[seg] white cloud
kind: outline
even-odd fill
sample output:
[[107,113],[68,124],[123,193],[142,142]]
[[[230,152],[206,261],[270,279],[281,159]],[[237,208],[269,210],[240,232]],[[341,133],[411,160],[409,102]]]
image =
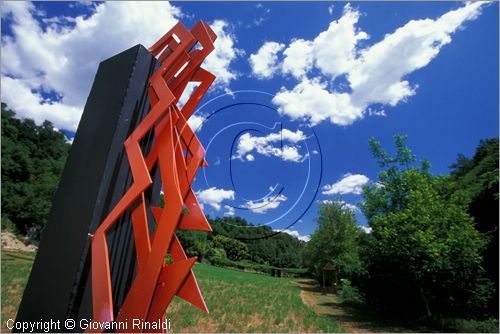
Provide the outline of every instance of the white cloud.
[[365,106],[374,103],[387,104],[393,106],[415,94],[417,86],[413,86],[405,79],[405,76],[427,65],[431,60],[437,56],[443,46],[451,42],[451,34],[461,27],[464,22],[477,18],[480,13],[480,7],[486,2],[471,2],[460,8],[447,13],[435,20],[430,19],[412,20],[391,34],[385,36],[383,40],[366,49],[362,50],[356,65],[348,75],[353,91],[352,97],[354,105]]
[[325,204],[333,204],[333,203],[337,204],[341,206],[345,209],[352,211],[353,213],[357,213],[362,211],[355,205],[342,200],[323,200],[319,202]]
[[216,20],[210,24],[210,25],[217,36],[217,38],[214,44],[215,49],[205,60],[203,64],[204,68],[213,73],[216,77],[214,84],[217,87],[227,88],[231,81],[237,78],[237,73],[230,68],[231,62],[239,56],[243,55],[244,51],[235,47],[236,38],[229,30],[229,25],[226,21],[220,20]]
[[362,117],[363,109],[354,107],[352,103],[350,94],[346,93],[330,93],[327,88],[327,85],[316,78],[310,80],[305,78],[291,90],[283,88],[276,94],[272,101],[277,107],[280,114],[289,116],[293,120],[305,120],[309,121],[311,125],[315,125],[329,118],[332,123],[340,125],[347,125],[351,124],[357,119]]
[[253,18],[252,24],[247,24],[246,27],[249,28],[254,27],[258,27],[260,26],[270,18],[269,13],[270,15],[271,10],[260,3],[254,6],[256,9],[255,13],[256,13],[258,17],[254,19]]
[[182,108],[194,91],[200,84],[200,82],[188,82],[183,93],[182,94],[177,103],[178,108]]
[[277,232],[281,232],[286,233],[298,239],[306,242],[310,241],[310,235],[301,235],[298,231],[294,230],[285,229],[281,230],[276,230]]
[[233,200],[235,197],[235,192],[232,190],[219,189],[215,187],[211,187],[211,188],[195,192],[200,203],[207,204],[211,206],[218,211],[221,209],[221,203],[226,200]]
[[252,69],[253,74],[260,78],[271,78],[273,75],[276,69],[277,53],[283,49],[285,45],[280,43],[272,42],[265,42],[261,47],[256,54],[251,54],[249,59]]
[[21,79],[14,79],[6,76],[2,76],[1,81],[2,88],[1,93],[3,102],[7,103],[10,109],[15,110],[17,117],[29,118],[33,119],[37,124],[41,124],[46,120],[51,120],[58,128],[75,130],[77,128],[82,109],[59,102],[53,102],[47,101],[39,94],[33,93],[28,82]]
[[372,232],[372,228],[368,226],[360,226],[360,227],[365,233],[370,234]]
[[[232,157],[244,161],[243,157],[245,157],[247,161],[254,161],[254,156],[249,153],[254,151],[265,156],[272,156],[281,158],[284,161],[301,162],[309,156],[303,155],[299,152],[300,147],[298,143],[308,138],[304,134],[301,130],[292,131],[288,129],[283,129],[275,133],[271,133],[266,136],[252,136],[249,132],[245,133],[239,138],[237,146],[236,155]],[[280,144],[278,148],[272,145],[274,144]],[[282,148],[280,143],[283,143]]]
[[328,184],[323,187],[322,194],[326,195],[343,194],[348,194],[353,193],[351,194],[361,195],[363,186],[367,184],[370,179],[364,175],[358,174],[354,174],[346,173],[342,179],[333,184],[329,185]]
[[334,78],[341,74],[349,72],[355,66],[355,48],[358,42],[369,37],[364,31],[358,31],[355,26],[359,19],[360,13],[356,10],[352,9],[350,5],[345,4],[342,17],[337,21],[331,22],[327,30],[322,32],[314,39],[313,44],[315,63],[317,68],[321,70],[323,74],[328,75],[332,78]]
[[293,41],[285,51],[283,52],[284,58],[281,69],[283,73],[292,75],[297,78],[301,78],[312,68],[314,59],[313,56],[313,43],[302,39],[298,39]]
[[334,6],[333,4],[329,6],[328,9],[329,14],[332,15],[333,14]]
[[205,120],[205,117],[200,115],[193,114],[188,120],[187,122],[188,124],[194,132],[196,132],[200,131]]
[[235,211],[234,207],[232,207],[228,205],[224,205],[224,209],[226,210],[224,213],[225,216],[229,216],[231,217],[235,215]]
[[279,207],[281,203],[287,200],[287,196],[280,194],[272,197],[266,197],[259,201],[247,201],[244,206],[252,212],[254,213],[263,214],[267,213],[267,211],[275,209]]
[[[1,2],[3,17],[9,16],[12,20],[12,36],[2,36],[2,100],[18,113],[18,117],[33,118],[38,124],[46,119],[52,121],[57,128],[75,131],[94,78],[99,62],[139,43],[149,47],[174,25],[183,15],[180,9],[167,2],[104,2],[87,6],[91,11],[89,15],[73,17],[66,16],[40,17],[34,4],[27,2],[9,2]],[[228,85],[236,75],[230,70],[230,63],[239,53],[234,47],[234,37],[226,31],[227,25],[224,21],[216,21],[211,26],[218,35],[215,50],[206,61],[206,65],[217,77],[217,85]],[[50,100],[42,96],[54,96]],[[41,19],[46,20],[42,25]]]
[[293,88],[281,87],[272,102],[277,106],[280,113],[294,119],[308,120],[313,126],[328,119],[333,124],[345,126],[363,118],[366,113],[370,115],[385,116],[385,109],[377,111],[368,108],[375,104],[394,106],[405,101],[416,93],[418,85],[409,83],[407,76],[411,73],[424,67],[439,54],[442,47],[451,42],[451,35],[463,27],[464,23],[476,19],[480,14],[485,1],[470,2],[435,19],[412,20],[391,33],[385,35],[383,39],[363,49],[359,42],[369,38],[368,34],[357,27],[361,15],[359,11],[348,4],[344,6],[343,14],[340,19],[331,22],[327,29],[311,40],[295,39],[284,49],[281,59],[274,58],[269,71],[270,75],[279,68],[284,76],[289,74],[298,79],[298,83]]

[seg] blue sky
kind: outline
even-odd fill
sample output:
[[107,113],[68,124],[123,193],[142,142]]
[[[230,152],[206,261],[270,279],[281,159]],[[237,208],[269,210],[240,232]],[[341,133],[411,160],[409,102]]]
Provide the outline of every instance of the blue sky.
[[356,212],[361,226],[367,222],[356,207],[361,200],[360,186],[376,182],[379,169],[369,151],[368,139],[375,136],[390,151],[394,134],[409,135],[408,144],[417,157],[430,160],[434,173],[447,173],[459,152],[471,157],[480,139],[498,136],[498,3],[424,2],[274,2],[270,3],[248,2],[161,2],[143,3],[3,2],[2,7],[2,100],[18,112],[18,116],[32,118],[39,123],[48,118],[71,139],[76,128],[99,62],[138,43],[150,46],[179,19],[189,28],[201,19],[209,23],[217,34],[216,50],[204,65],[218,77],[190,124],[201,125],[197,132],[207,150],[208,168],[200,171],[194,185],[206,213],[211,216],[238,215],[255,224],[268,224],[275,229],[287,229],[294,235],[306,236],[314,231],[319,201],[341,199]]

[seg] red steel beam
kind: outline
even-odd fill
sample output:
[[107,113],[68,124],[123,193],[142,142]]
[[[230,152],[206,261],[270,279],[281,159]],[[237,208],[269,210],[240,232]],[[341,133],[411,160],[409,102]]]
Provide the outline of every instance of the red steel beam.
[[[176,228],[212,231],[191,188],[193,180],[199,167],[207,165],[204,159],[205,151],[187,121],[216,77],[201,67],[201,63],[214,49],[215,34],[207,24],[200,20],[190,32],[180,21],[148,50],[162,63],[150,78],[148,90],[151,106],[151,110],[125,141],[124,145],[134,182],[103,221],[92,237],[91,253],[93,321],[101,323],[115,321],[128,322],[127,331],[134,331],[132,324],[133,319],[146,319],[150,321],[164,320],[166,310],[175,294],[204,311],[208,311],[191,268],[197,258],[188,259],[175,233]],[[137,258],[136,275],[116,318],[113,303],[109,260],[106,233],[127,210],[130,210]],[[152,185],[151,171],[154,165],[159,166],[165,205],[164,209],[151,207],[157,226],[155,232],[150,237],[144,192]],[[140,140],[154,128],[155,142],[146,158],[141,150]],[[189,82],[200,83],[180,110],[177,104]],[[164,259],[169,253],[174,263],[166,265]],[[188,208],[189,214],[183,214],[183,207]]]

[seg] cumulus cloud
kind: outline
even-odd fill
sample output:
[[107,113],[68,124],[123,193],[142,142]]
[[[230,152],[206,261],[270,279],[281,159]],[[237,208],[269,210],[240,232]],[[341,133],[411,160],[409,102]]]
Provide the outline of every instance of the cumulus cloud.
[[[104,2],[96,4],[88,4],[89,14],[74,17],[61,15],[49,17],[39,12],[34,4],[27,2],[10,2],[2,2],[2,17],[10,17],[12,36],[4,35],[2,39],[2,66],[1,70],[2,98],[20,117],[33,118],[38,124],[46,119],[52,121],[57,128],[75,131],[96,72],[99,62],[139,43],[149,47],[176,23],[183,15],[179,8],[167,2]],[[218,35],[216,51],[206,60],[206,67],[217,75],[217,85],[226,86],[237,76],[230,68],[231,61],[240,54],[234,46],[235,39],[228,31],[228,24],[219,20],[212,23],[212,27]]]
[[350,125],[363,114],[363,109],[355,107],[351,102],[351,95],[347,93],[331,93],[327,88],[327,84],[323,82],[318,78],[310,79],[305,78],[291,90],[283,88],[273,98],[272,102],[278,106],[278,113],[289,116],[293,120],[307,120],[312,125],[316,125],[325,120],[329,119],[332,123],[340,125]]
[[[249,153],[254,152],[268,157],[272,156],[281,158],[283,161],[302,162],[307,158],[307,154],[303,155],[299,152],[300,147],[299,142],[308,139],[301,130],[292,131],[288,129],[283,129],[275,133],[271,133],[266,136],[253,136],[248,132],[243,134],[238,140],[238,142],[235,156],[232,158],[250,161],[254,161],[255,159],[254,155]],[[281,147],[281,142],[284,145]]]
[[216,34],[217,38],[214,44],[215,50],[204,60],[203,67],[214,74],[216,78],[214,85],[219,88],[227,89],[231,81],[237,78],[237,74],[236,71],[232,70],[230,66],[233,60],[240,56],[244,55],[244,51],[235,47],[236,37],[230,32],[229,25],[225,20],[216,20],[210,24],[210,26]]
[[369,180],[367,176],[360,174],[352,174],[348,173],[343,176],[343,178],[333,184],[328,185],[328,184],[323,187],[322,194],[327,195],[342,194],[340,195],[347,194],[352,194],[361,195],[363,186],[367,184]]
[[313,56],[313,43],[302,39],[298,39],[293,41],[286,49],[283,53],[284,57],[281,69],[283,73],[292,75],[297,78],[301,78],[312,68],[314,59]]
[[323,200],[319,202],[325,204],[332,204],[334,203],[341,206],[345,209],[352,211],[353,213],[357,213],[362,211],[355,205],[342,200]]
[[214,208],[215,210],[219,211],[221,208],[221,203],[227,200],[234,200],[235,196],[235,192],[232,190],[219,189],[215,187],[211,187],[211,188],[199,191],[196,192],[196,195],[201,204],[207,204]]
[[18,117],[29,118],[33,119],[37,124],[41,124],[46,120],[52,121],[58,128],[76,130],[83,109],[60,102],[56,101],[50,101],[43,98],[41,94],[32,91],[29,80],[16,79],[6,76],[2,76],[1,81],[2,88],[1,92],[2,96],[2,101],[6,103],[12,110],[16,111]]
[[316,66],[322,73],[334,78],[343,73],[347,73],[356,65],[355,50],[358,41],[363,40],[368,38],[368,34],[355,28],[361,14],[356,10],[352,9],[351,5],[345,4],[342,17],[337,21],[332,21],[327,30],[320,33],[313,41],[313,52]]
[[301,235],[298,231],[294,230],[286,229],[282,229],[284,230],[276,230],[277,232],[281,232],[286,233],[298,239],[306,242],[310,241],[310,235]]
[[247,201],[244,206],[244,207],[248,209],[254,213],[263,214],[267,213],[267,211],[275,209],[279,207],[281,203],[287,200],[287,196],[280,194],[272,197],[266,197],[261,200],[257,201]]
[[391,33],[386,34],[383,39],[367,47],[360,46],[360,42],[369,39],[369,35],[357,27],[361,13],[348,4],[344,6],[343,13],[339,19],[331,22],[326,30],[321,32],[313,40],[293,39],[286,48],[280,47],[278,51],[283,49],[281,59],[275,53],[270,66],[266,67],[270,76],[278,70],[284,75],[291,75],[299,81],[293,88],[282,87],[271,101],[277,106],[280,113],[295,119],[307,120],[313,125],[328,120],[334,124],[347,126],[367,115],[385,116],[385,110],[378,111],[368,108],[375,104],[394,106],[404,102],[416,93],[418,85],[409,82],[408,75],[428,65],[439,53],[441,49],[452,41],[452,34],[463,28],[465,23],[476,19],[481,14],[481,8],[486,2],[476,1],[470,2],[435,19],[427,19],[411,20]]
[[277,67],[276,63],[278,58],[277,53],[282,50],[285,46],[284,44],[273,42],[265,42],[261,47],[256,54],[250,54],[249,61],[251,65],[253,74],[260,78],[271,78]]
[[235,215],[235,211],[234,207],[232,207],[228,205],[224,205],[224,209],[226,210],[224,213],[225,216],[229,216],[231,217]]

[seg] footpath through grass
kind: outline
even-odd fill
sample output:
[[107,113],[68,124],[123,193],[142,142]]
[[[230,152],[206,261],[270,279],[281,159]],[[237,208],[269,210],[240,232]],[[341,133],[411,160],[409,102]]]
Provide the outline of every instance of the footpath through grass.
[[[342,332],[343,330],[333,318],[318,315],[303,303],[300,296],[300,288],[292,282],[292,278],[276,278],[264,275],[220,268],[204,264],[198,264],[193,268],[210,313],[206,314],[181,299],[176,297],[167,311],[167,316],[170,320],[172,332]],[[15,318],[24,288],[27,282],[34,258],[34,253],[16,252],[2,250],[1,276],[2,310],[2,332],[9,332],[4,323],[10,318]]]

